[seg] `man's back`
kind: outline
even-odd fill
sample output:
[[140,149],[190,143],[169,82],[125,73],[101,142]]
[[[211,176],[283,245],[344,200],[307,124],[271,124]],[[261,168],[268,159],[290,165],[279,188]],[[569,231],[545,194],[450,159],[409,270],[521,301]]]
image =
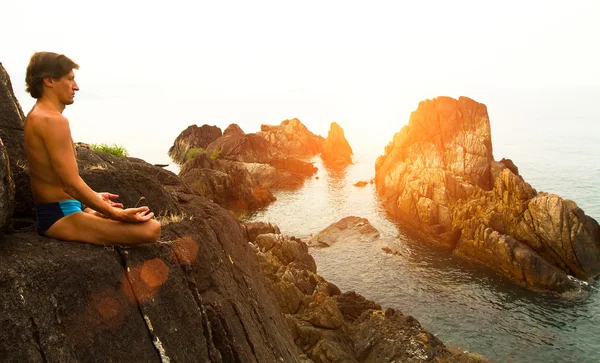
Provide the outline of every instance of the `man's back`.
[[[63,191],[61,180],[53,168],[44,139],[44,135],[57,131],[53,124],[69,122],[60,113],[42,105],[36,105],[30,112],[25,121],[24,133],[25,143],[25,150],[28,160],[31,185],[34,201],[37,203],[48,203],[71,199],[69,195]],[[70,134],[65,135],[58,135],[59,137],[70,138]]]

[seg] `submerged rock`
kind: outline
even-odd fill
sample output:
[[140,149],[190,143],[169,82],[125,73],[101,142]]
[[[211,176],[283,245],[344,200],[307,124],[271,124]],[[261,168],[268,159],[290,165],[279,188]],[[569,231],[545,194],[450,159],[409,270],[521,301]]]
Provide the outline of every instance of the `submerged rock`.
[[441,97],[421,102],[417,110],[412,113],[409,122],[385,148],[385,154],[377,158],[375,182],[378,194],[387,210],[413,232],[430,241],[450,247],[454,254],[482,263],[532,289],[560,292],[580,287],[568,275],[589,281],[600,273],[600,229],[596,221],[587,215],[573,202],[548,193],[539,193],[518,175],[518,169],[511,160],[493,161],[490,125],[486,106],[463,96],[457,100],[447,97]]
[[323,230],[319,232],[310,239],[308,243],[312,246],[323,247],[328,247],[339,242],[372,242],[380,237],[379,231],[372,226],[367,219],[354,216],[350,216],[342,219],[341,220],[330,225]]
[[343,129],[336,123],[334,122],[331,124],[327,139],[326,138],[321,158],[326,166],[334,168],[344,168],[352,163],[352,157],[353,151],[345,137]]
[[364,187],[368,184],[370,184],[366,181],[359,181],[355,183],[354,182],[353,186],[360,187],[360,188]]
[[316,135],[309,131],[297,118],[282,121],[280,125],[275,126],[269,125],[261,125],[261,131],[256,134],[267,140],[280,151],[286,155],[298,158],[310,158],[322,152],[324,140],[321,136]]

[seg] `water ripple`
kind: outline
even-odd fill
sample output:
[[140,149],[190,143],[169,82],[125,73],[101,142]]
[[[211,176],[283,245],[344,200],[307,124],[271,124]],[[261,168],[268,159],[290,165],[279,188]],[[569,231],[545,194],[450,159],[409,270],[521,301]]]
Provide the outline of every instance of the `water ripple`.
[[[478,352],[496,361],[531,362],[598,362],[600,351],[600,298],[598,281],[581,293],[560,297],[531,292],[484,268],[453,257],[444,250],[431,247],[406,236],[396,224],[387,218],[375,194],[373,184],[362,188],[353,187],[354,182],[372,179],[374,157],[357,156],[357,162],[343,173],[333,173],[324,169],[318,158],[314,159],[319,168],[318,177],[307,181],[303,188],[295,191],[276,193],[277,201],[267,209],[255,213],[249,220],[263,220],[277,223],[283,232],[305,239],[347,215],[366,217],[381,233],[382,238],[375,243],[337,244],[330,248],[309,250],[316,260],[319,273],[344,291],[354,290],[386,308],[391,306],[417,318],[423,326],[448,344],[473,352]],[[535,154],[524,159],[513,149],[517,163],[523,175],[535,187],[549,190],[576,200],[589,215],[600,216],[600,196],[591,192],[595,182],[600,179],[600,170],[581,173],[581,168],[589,166],[590,161],[577,160],[578,151],[565,160],[556,155],[555,165],[559,172],[556,178],[548,178],[548,169],[541,160],[548,160],[548,155],[538,158]],[[398,251],[401,255],[392,255],[382,252],[383,246]],[[600,161],[600,152],[593,151],[591,160]],[[590,152],[591,144],[582,148]],[[545,152],[554,153],[553,149],[548,147]],[[581,150],[582,143],[574,142]]]

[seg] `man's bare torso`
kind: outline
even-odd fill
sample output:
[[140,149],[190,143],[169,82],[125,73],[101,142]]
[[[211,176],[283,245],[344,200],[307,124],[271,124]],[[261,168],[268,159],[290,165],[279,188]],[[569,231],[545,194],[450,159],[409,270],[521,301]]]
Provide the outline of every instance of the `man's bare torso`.
[[25,148],[28,164],[33,197],[35,202],[39,204],[56,202],[73,198],[64,192],[61,181],[51,164],[49,155],[44,141],[43,136],[52,126],[53,121],[57,118],[65,118],[60,113],[45,106],[37,104],[32,109],[26,117],[24,130]]

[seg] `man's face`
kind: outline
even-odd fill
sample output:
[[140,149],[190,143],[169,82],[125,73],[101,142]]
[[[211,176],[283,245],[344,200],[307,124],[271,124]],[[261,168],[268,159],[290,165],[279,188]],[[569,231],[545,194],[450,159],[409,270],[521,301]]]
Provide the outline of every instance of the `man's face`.
[[74,101],[75,92],[79,90],[78,86],[75,80],[75,76],[72,70],[69,73],[62,77],[57,80],[53,80],[54,91],[59,100],[65,105],[71,105]]

